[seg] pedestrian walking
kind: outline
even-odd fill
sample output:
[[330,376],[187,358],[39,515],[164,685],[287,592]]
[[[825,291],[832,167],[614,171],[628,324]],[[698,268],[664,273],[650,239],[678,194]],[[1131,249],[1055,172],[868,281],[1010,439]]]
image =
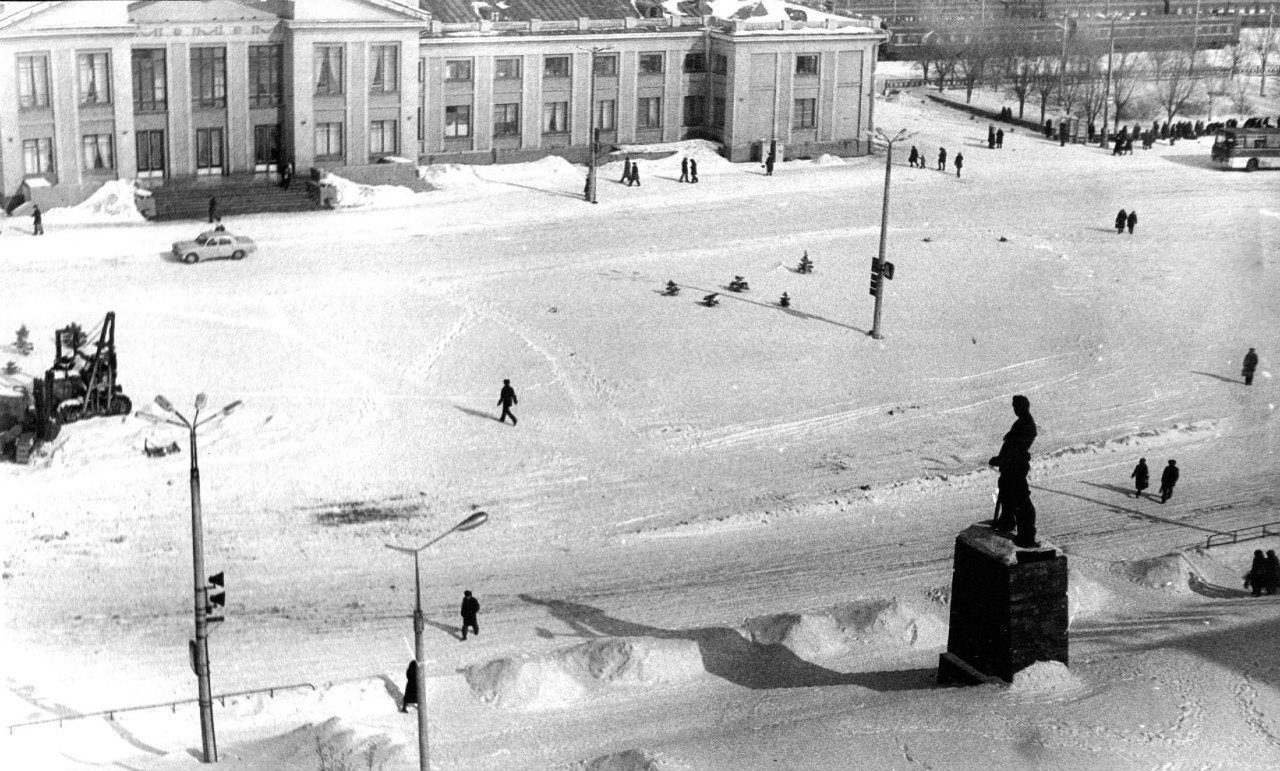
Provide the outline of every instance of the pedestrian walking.
[[989,124],[987,139],[989,149],[995,149],[996,137],[995,129],[993,124]]
[[1246,355],[1244,356],[1242,369],[1241,373],[1246,386],[1251,386],[1258,363],[1258,357],[1254,348],[1251,347]]
[[937,170],[946,171],[946,166],[947,152],[944,148],[940,148],[938,155],[937,166]]
[[919,152],[915,146],[912,146],[910,151],[909,158],[909,164],[911,167],[915,167],[920,158]]
[[1176,460],[1170,459],[1167,465],[1162,472],[1160,493],[1161,497],[1160,502],[1163,504],[1172,496],[1174,488],[1179,478],[1180,474],[1179,468],[1176,465]]
[[419,701],[417,685],[417,664],[416,660],[411,660],[406,671],[406,684],[404,690],[404,696],[399,711],[402,712],[407,712],[407,707],[411,704],[419,708]]
[[1264,588],[1269,595],[1274,595],[1280,586],[1280,558],[1278,558],[1274,550],[1268,550],[1266,554],[1267,563],[1267,567],[1264,579]]
[[1127,223],[1128,213],[1123,209],[1121,209],[1116,216],[1115,221],[1115,227],[1118,234],[1122,234]]
[[996,133],[996,149],[1002,149],[1004,137],[1004,132],[1002,128],[999,128]]
[[280,177],[280,186],[286,189],[290,189],[293,172],[293,164],[283,159],[278,162]]
[[468,629],[472,630],[475,635],[479,634],[478,620],[477,616],[480,609],[480,604],[470,590],[465,590],[461,605],[462,629],[461,638],[464,642],[467,638]]
[[33,235],[43,235],[44,233],[42,212],[38,204],[33,206],[32,216],[33,220]]
[[961,176],[961,170],[963,163],[964,158],[962,153],[957,153],[954,161],[954,165],[956,170],[956,174],[958,178]]
[[775,154],[771,152],[767,157],[764,164],[766,171],[766,176],[772,176],[776,160]]
[[513,388],[511,387],[509,379],[504,379],[498,403],[503,409],[500,418],[500,422],[504,422],[507,417],[511,417],[513,426],[517,424],[516,416],[510,412],[510,408],[518,404],[518,400]]
[[1149,485],[1149,470],[1145,458],[1141,458],[1133,470],[1131,474],[1136,489],[1135,498],[1141,498],[1143,492]]
[[1268,570],[1267,559],[1262,550],[1257,548],[1254,552],[1250,569],[1244,576],[1244,587],[1252,589],[1252,595],[1256,597],[1261,596],[1263,590],[1267,584],[1267,574]]
[[633,162],[631,166],[631,181],[634,185],[639,186],[641,185],[641,180],[638,162]]
[[697,162],[696,158],[689,158],[691,183],[699,183]]
[[622,176],[620,182],[624,183],[630,186],[632,163],[629,157],[624,158],[624,164]]
[[681,175],[678,181],[682,183],[690,181],[689,172],[689,159],[686,157],[682,159],[681,166]]
[[1059,126],[1059,133],[1060,147],[1065,146],[1068,136],[1068,123],[1065,121],[1060,121]]
[[1127,229],[1129,234],[1133,234],[1135,225],[1137,224],[1138,218],[1135,210],[1131,210],[1126,219]]
[[1051,139],[1053,132],[1053,125],[1051,119],[1046,119],[1044,126],[1044,135],[1046,139]]
[[210,196],[208,203],[208,223],[214,223],[218,216],[218,204],[215,196]]

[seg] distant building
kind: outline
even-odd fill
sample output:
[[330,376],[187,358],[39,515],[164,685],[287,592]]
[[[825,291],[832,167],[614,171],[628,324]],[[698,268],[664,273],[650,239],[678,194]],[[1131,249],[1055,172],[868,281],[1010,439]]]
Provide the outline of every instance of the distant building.
[[137,177],[151,184],[200,176],[270,174],[286,158],[301,172],[312,166],[341,171],[397,157],[415,161],[499,162],[533,159],[552,153],[585,160],[593,120],[603,145],[647,143],[699,137],[722,141],[732,161],[760,157],[774,140],[787,157],[825,153],[856,155],[867,151],[872,119],[872,81],[878,47],[886,37],[877,20],[846,19],[777,0],[633,0],[422,0],[416,5],[390,0],[164,0],[73,2],[5,2],[0,5],[0,179],[0,196],[14,196],[28,179],[41,179],[41,201],[74,204],[109,179]]

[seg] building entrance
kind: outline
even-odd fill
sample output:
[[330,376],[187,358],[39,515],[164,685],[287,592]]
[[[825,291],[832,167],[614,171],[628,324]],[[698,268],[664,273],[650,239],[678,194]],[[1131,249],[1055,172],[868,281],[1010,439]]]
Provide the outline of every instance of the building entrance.
[[224,164],[224,133],[222,128],[198,128],[196,132],[196,175],[221,175],[225,173]]
[[142,130],[136,132],[137,175],[140,178],[162,178],[166,175],[164,130]]
[[254,168],[255,172],[272,172],[278,169],[280,158],[280,149],[279,145],[280,129],[279,124],[264,124],[254,126],[255,146]]

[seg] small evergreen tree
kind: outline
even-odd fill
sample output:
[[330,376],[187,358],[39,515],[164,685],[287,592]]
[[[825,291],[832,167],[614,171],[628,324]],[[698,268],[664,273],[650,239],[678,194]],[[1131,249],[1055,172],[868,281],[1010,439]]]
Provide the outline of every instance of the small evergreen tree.
[[29,340],[29,330],[23,323],[16,332],[15,348],[22,355],[29,355],[33,349],[33,345]]
[[7,375],[14,375],[18,373],[19,369],[17,364],[13,361],[8,361],[4,369],[4,373]]
[[778,303],[780,307],[786,308],[790,307],[790,299],[787,293],[784,291],[779,300]]
[[677,286],[673,280],[669,280],[663,293],[665,296],[673,296],[678,295],[680,289],[678,285]]
[[708,307],[714,307],[719,304],[717,297],[718,293],[711,293],[713,294],[706,295],[700,303]]
[[806,249],[798,265],[797,272],[801,274],[811,274],[813,267],[813,263],[808,257]]
[[748,283],[742,276],[738,275],[728,284],[728,290],[735,292],[749,291],[749,287]]

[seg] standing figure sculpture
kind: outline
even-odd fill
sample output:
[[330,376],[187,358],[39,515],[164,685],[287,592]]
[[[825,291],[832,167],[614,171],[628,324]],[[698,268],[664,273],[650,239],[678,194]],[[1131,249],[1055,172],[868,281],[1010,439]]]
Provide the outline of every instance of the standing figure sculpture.
[[1030,467],[1030,448],[1037,435],[1037,428],[1030,411],[1030,400],[1023,395],[1015,395],[1012,399],[1012,406],[1016,416],[1015,422],[1005,435],[999,454],[990,460],[989,464],[1000,469],[998,490],[1001,513],[992,526],[1007,533],[1017,527],[1016,545],[1031,548],[1037,547],[1035,522],[1036,512],[1031,502],[1027,478]]

